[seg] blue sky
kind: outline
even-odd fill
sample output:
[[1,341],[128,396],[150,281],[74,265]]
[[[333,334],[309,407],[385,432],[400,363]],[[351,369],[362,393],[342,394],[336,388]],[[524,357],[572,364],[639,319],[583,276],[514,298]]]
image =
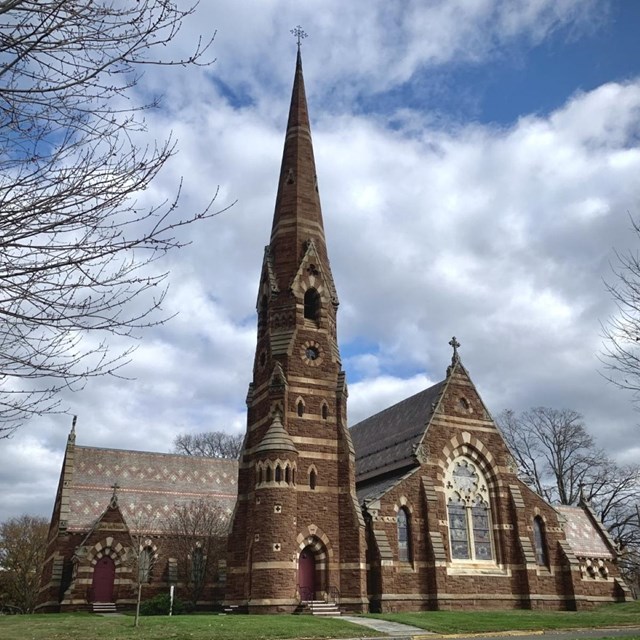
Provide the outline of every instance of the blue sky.
[[[200,210],[219,187],[218,206],[237,201],[231,211],[185,232],[192,244],[164,263],[172,272],[166,312],[179,314],[166,325],[144,333],[126,373],[130,379],[91,380],[82,391],[62,397],[69,413],[33,420],[8,441],[0,441],[0,516],[50,512],[72,414],[78,414],[77,444],[168,452],[176,434],[216,429],[243,432],[244,404],[255,349],[255,304],[263,247],[268,241],[295,60],[295,41],[288,30],[300,23],[310,36],[303,42],[303,62],[329,253],[339,295],[338,334],[349,387],[349,417],[351,424],[443,378],[451,356],[450,336],[458,336],[461,356],[491,413],[540,405],[578,410],[599,444],[620,462],[635,462],[640,454],[640,429],[630,397],[604,380],[598,355],[602,349],[601,325],[617,312],[604,286],[615,250],[634,250],[640,240],[630,233],[627,212],[640,216],[640,2],[596,0],[416,0],[396,3],[364,0],[252,1],[223,0],[202,4],[173,46],[177,56],[189,50],[198,35],[216,32],[213,67],[202,69],[147,69],[139,95],[163,91],[164,108],[148,116],[147,141],[162,139],[172,130],[180,151],[140,201],[151,203],[170,197],[183,176],[183,211]],[[129,345],[114,340],[115,350]]]

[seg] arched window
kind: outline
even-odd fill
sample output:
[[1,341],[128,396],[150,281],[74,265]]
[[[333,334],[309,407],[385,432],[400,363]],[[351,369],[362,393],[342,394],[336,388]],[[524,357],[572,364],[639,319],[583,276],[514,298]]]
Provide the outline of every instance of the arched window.
[[320,296],[317,290],[312,287],[305,292],[304,299],[304,318],[318,322],[320,318],[320,311],[321,301]]
[[327,405],[323,403],[321,411],[322,419],[326,420],[328,417],[328,407]]
[[487,483],[482,473],[472,461],[462,456],[453,461],[447,470],[445,478],[445,486],[447,494],[447,503],[450,545],[451,560],[493,561],[494,557],[491,530],[491,518]]
[[260,484],[263,482],[263,469],[264,468],[260,467],[258,469],[257,479],[257,483]]
[[145,547],[140,552],[139,560],[138,564],[139,574],[139,582],[144,584],[150,582],[151,570],[152,565],[153,553],[152,549]]
[[290,484],[291,482],[291,471],[289,466],[287,465],[285,468],[285,480],[286,484]]
[[301,417],[304,415],[304,404],[302,400],[299,400],[297,404],[297,414],[300,418]]
[[266,471],[266,482],[269,483],[272,481],[272,470],[270,466],[267,466]]
[[544,524],[540,516],[536,516],[533,521],[534,542],[535,546],[536,563],[541,566],[548,566],[548,561],[546,539]]
[[311,490],[315,490],[316,488],[317,478],[317,474],[315,470],[311,469],[309,473],[309,486]]
[[279,464],[276,465],[275,474],[275,481],[277,482],[281,482],[282,480],[282,472],[281,468]]
[[398,511],[397,522],[398,546],[398,557],[400,562],[411,562],[411,543],[410,522],[409,515],[406,509],[403,507]]

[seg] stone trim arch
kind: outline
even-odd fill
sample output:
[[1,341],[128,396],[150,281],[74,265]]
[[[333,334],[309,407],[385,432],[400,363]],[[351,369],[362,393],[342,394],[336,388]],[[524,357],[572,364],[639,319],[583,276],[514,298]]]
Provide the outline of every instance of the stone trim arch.
[[322,555],[316,556],[320,559],[328,558],[329,559],[333,558],[334,552],[329,538],[323,530],[315,524],[311,524],[300,532],[296,539],[298,545],[297,552],[298,558],[303,549],[310,545],[317,551],[321,550]]
[[[278,457],[274,460],[270,459],[260,460],[255,463],[255,482],[256,488],[262,488],[268,486],[294,486],[296,482],[297,463],[288,459],[282,459]],[[280,468],[280,480],[276,480],[277,476],[276,470]]]
[[411,516],[414,512],[414,507],[408,498],[403,494],[398,499],[397,503],[394,504],[394,512],[397,514],[401,508],[405,507]]
[[497,486],[499,482],[495,469],[496,465],[496,461],[493,455],[487,448],[482,441],[468,432],[463,432],[455,436],[446,444],[442,451],[442,456],[438,461],[439,470],[438,477],[440,481],[443,481],[445,473],[451,464],[457,457],[464,456],[468,458],[477,465],[487,479],[493,486]]
[[115,564],[116,568],[122,565],[125,559],[126,549],[119,541],[114,546],[114,538],[110,536],[100,541],[95,543],[89,550],[87,554],[87,562],[93,566],[97,564],[98,560],[105,556],[111,557]]

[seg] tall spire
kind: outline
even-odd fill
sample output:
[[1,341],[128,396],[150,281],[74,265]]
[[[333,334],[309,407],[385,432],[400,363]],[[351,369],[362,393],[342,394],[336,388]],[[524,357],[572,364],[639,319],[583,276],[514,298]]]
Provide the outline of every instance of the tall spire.
[[[327,256],[321,208],[317,185],[316,171],[302,66],[300,46],[298,42],[297,59],[277,194],[273,222],[270,244],[279,286],[286,289],[294,277],[298,265],[291,262],[292,257],[300,259],[304,253],[307,241],[312,239],[320,256],[326,261]],[[301,34],[297,30],[291,31],[300,38]]]

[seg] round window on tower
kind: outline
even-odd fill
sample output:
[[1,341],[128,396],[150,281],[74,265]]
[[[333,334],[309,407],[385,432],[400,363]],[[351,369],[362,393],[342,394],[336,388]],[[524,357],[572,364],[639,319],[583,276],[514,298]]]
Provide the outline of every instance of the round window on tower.
[[319,344],[315,342],[306,342],[303,346],[301,350],[302,351],[301,355],[306,364],[313,366],[316,366],[321,363],[322,359],[322,351]]

